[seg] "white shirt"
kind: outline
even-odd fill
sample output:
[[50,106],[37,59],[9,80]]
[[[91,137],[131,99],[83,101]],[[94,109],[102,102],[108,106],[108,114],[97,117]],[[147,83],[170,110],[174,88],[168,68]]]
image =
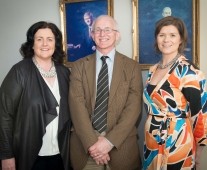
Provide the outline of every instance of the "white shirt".
[[[110,88],[110,87],[112,79],[113,68],[115,55],[115,47],[111,52],[106,55],[103,56],[107,56],[110,57],[106,59],[106,62],[108,66],[108,70],[109,82],[109,90]],[[102,66],[102,62],[101,57],[104,55],[102,54],[97,50],[96,51],[96,85],[98,80],[98,75],[100,71]]]
[[[44,156],[55,155],[59,153],[58,140],[57,136],[58,132],[58,128],[59,114],[59,107],[58,105],[56,108],[58,115],[55,119],[48,124],[46,128],[46,132],[43,137],[43,143],[38,155],[40,156]],[[55,97],[58,103],[59,106],[60,103],[59,85],[58,82],[57,78],[56,76],[54,83],[52,87],[45,79],[45,81],[53,94]]]

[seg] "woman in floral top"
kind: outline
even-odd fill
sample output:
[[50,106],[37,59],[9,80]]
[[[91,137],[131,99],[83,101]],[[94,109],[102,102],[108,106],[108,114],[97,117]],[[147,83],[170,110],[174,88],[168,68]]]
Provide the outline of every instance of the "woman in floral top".
[[204,146],[207,145],[207,93],[205,88],[206,80],[202,72],[187,59],[183,54],[187,41],[187,31],[185,25],[181,19],[170,16],[161,19],[156,23],[155,36],[155,49],[162,54],[162,58],[160,62],[151,67],[149,71],[143,97],[144,98],[145,106],[148,116],[145,125],[144,159],[143,168],[145,170],[192,170],[199,167],[199,156]]

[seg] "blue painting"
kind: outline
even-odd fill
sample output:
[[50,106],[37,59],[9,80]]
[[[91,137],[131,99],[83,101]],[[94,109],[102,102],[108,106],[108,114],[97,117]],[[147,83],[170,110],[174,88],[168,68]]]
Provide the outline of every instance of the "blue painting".
[[161,56],[160,56],[155,52],[154,45],[155,40],[154,35],[155,25],[156,21],[157,21],[163,17],[170,15],[181,18],[185,23],[188,31],[188,40],[187,47],[185,50],[185,54],[188,59],[192,60],[193,58],[193,42],[192,44],[193,38],[193,1],[191,0],[138,0],[138,15],[139,43],[138,42],[139,48],[138,47],[139,53],[139,63],[142,64],[154,64],[159,61]]
[[108,14],[108,1],[106,0],[93,0],[95,1],[90,1],[67,3],[65,5],[66,27],[67,49],[67,60],[68,62],[72,62],[93,53],[96,49],[95,44],[92,39],[90,34],[91,28],[91,26],[95,18],[96,18],[100,15],[104,14]]

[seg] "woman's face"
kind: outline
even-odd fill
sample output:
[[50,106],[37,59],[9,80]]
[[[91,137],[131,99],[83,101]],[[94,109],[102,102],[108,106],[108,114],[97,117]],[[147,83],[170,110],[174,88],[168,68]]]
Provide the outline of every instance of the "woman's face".
[[167,26],[162,27],[158,35],[157,36],[157,42],[159,50],[165,55],[171,55],[169,54],[176,55],[178,53],[178,49],[181,42],[181,38],[177,28],[175,26],[171,25]]
[[40,29],[35,33],[34,38],[34,43],[33,48],[34,52],[34,56],[40,59],[51,59],[53,54],[55,50],[55,39],[54,35],[51,30],[52,29],[46,28],[42,29]]

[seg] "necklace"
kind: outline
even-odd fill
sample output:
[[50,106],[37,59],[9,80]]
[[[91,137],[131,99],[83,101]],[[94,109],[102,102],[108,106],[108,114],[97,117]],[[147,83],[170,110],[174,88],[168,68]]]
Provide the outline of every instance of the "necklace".
[[179,52],[170,62],[164,65],[163,66],[162,61],[159,62],[157,68],[161,69],[165,69],[166,68],[174,63],[175,63],[175,62],[180,56]]
[[54,67],[54,63],[52,60],[52,65],[49,71],[46,71],[41,68],[34,57],[32,58],[33,62],[39,71],[42,76],[46,78],[51,78],[55,77],[57,73],[56,72],[55,65]]

